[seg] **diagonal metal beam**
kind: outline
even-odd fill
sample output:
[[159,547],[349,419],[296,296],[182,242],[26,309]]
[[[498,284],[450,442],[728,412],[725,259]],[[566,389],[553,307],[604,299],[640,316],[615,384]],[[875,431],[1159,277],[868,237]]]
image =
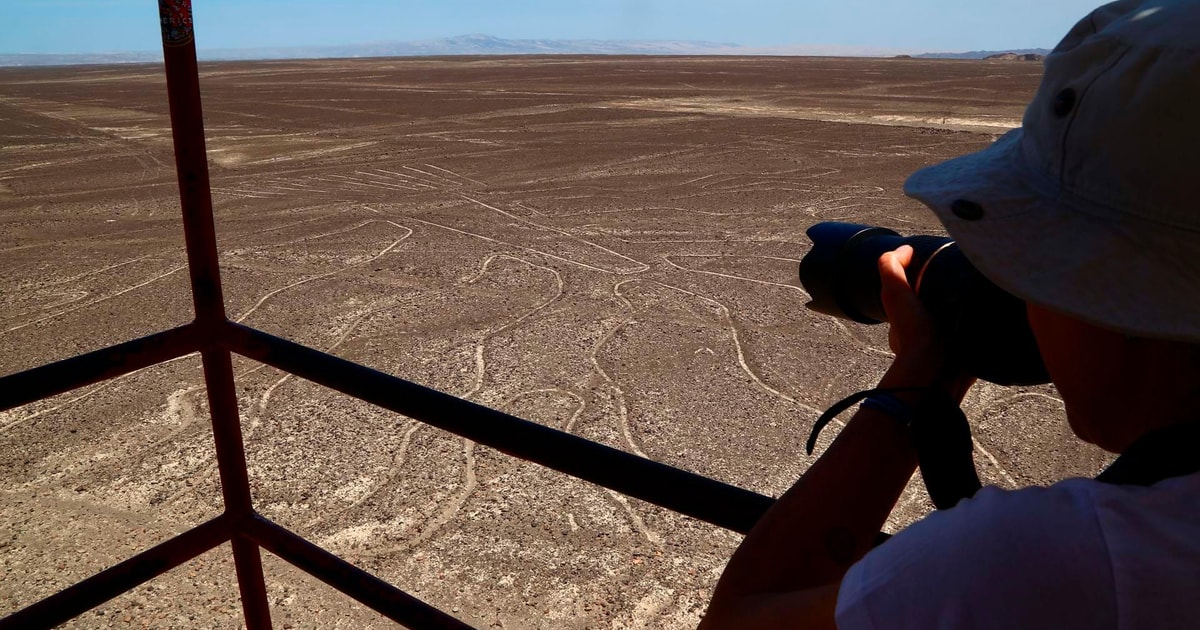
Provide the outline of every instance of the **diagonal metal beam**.
[[410,628],[431,628],[457,630],[472,630],[472,627],[321,548],[292,532],[260,516],[255,516],[248,524],[247,537],[260,546],[394,621]]
[[199,349],[199,339],[193,324],[183,326],[0,378],[0,412],[85,386],[127,374],[172,359],[192,353]]
[[565,432],[550,428],[407,381],[239,324],[229,323],[223,338],[232,351],[292,373],[319,384],[451,432],[512,455],[725,528],[745,533],[773,503],[774,499],[603,445]]
[[231,539],[234,521],[226,514],[204,523],[154,547],[6,617],[0,620],[0,630],[32,630],[56,626],[136,587],[206,552]]

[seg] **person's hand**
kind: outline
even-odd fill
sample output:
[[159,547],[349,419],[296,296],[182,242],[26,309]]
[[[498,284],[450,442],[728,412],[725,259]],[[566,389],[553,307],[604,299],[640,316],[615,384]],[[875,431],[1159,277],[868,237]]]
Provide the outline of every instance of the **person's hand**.
[[939,363],[942,353],[931,316],[907,282],[905,270],[913,259],[914,251],[910,245],[904,245],[893,251],[884,253],[878,261],[881,284],[881,301],[889,321],[889,344],[898,359]]
[[889,345],[896,356],[891,367],[881,383],[880,387],[924,387],[937,384],[947,387],[950,394],[959,402],[976,379],[963,374],[947,374],[946,347],[938,334],[931,316],[908,283],[904,270],[912,262],[914,251],[911,246],[903,245],[894,251],[883,253],[878,262],[881,281],[881,301],[889,321]]

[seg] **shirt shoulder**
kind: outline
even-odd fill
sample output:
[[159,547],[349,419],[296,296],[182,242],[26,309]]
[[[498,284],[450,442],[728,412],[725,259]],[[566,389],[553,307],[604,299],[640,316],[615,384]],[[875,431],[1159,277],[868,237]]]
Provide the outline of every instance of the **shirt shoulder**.
[[1089,480],[1072,480],[1049,487],[1009,491],[988,487],[952,509],[935,512],[892,538],[853,566],[842,581],[837,608],[838,627],[844,630],[875,628],[1011,628],[1114,627],[1116,603],[1115,585],[1106,536],[1098,518],[1097,501],[1104,501],[1102,484]]

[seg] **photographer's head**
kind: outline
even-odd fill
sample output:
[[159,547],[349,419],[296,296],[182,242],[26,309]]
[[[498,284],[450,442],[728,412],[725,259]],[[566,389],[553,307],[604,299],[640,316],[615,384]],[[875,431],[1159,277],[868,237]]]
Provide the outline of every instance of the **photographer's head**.
[[[983,151],[916,172],[906,183],[905,192],[931,207],[975,267],[997,284],[1030,303],[1030,320],[1052,377],[1062,393],[1074,428],[1084,438],[1116,452],[1157,424],[1183,421],[1179,414],[1196,414],[1200,393],[1200,196],[1195,185],[1200,162],[1200,7],[1198,0],[1128,0],[1105,5],[1079,23],[1047,59],[1043,83],[1026,113],[1023,128],[1011,132]],[[1148,423],[1123,431],[1106,426],[1119,416],[1127,423]]]

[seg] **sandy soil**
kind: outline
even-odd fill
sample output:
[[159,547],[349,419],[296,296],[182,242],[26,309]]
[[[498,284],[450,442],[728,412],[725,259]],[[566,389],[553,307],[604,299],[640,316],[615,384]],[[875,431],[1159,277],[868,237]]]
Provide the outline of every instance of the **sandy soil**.
[[[1038,63],[765,58],[463,58],[208,64],[202,82],[228,314],[233,318],[355,361],[617,447],[768,494],[779,494],[811,463],[801,446],[819,409],[875,382],[887,364],[886,331],[814,315],[795,281],[808,225],[845,218],[911,232],[938,232],[933,216],[900,193],[903,176],[921,166],[982,147],[1018,120],[1041,75]],[[262,512],[342,556],[482,628],[693,628],[738,536],[512,458],[241,359],[235,363],[255,499]],[[157,66],[0,70],[0,373],[10,373],[186,322],[190,313],[162,70]],[[198,359],[191,356],[0,415],[0,613],[17,609],[220,512],[219,495]],[[1107,457],[1071,438],[1053,389],[979,386],[965,402],[977,439],[976,459],[987,482],[1011,488],[1097,472]],[[241,614],[226,546],[84,616],[68,627],[237,627]],[[272,557],[265,561],[276,628],[387,628],[384,620]],[[911,486],[889,526],[902,527],[930,509],[922,489]]]

